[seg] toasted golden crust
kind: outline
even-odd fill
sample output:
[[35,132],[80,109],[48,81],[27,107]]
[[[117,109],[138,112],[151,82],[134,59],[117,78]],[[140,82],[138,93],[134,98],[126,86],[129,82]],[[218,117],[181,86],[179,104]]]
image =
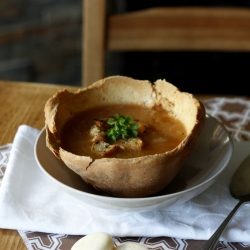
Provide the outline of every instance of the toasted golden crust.
[[[86,88],[79,90],[75,93],[70,93],[66,90],[59,91],[52,97],[48,101],[45,106],[45,123],[47,135],[46,142],[48,147],[56,157],[61,158],[68,167],[81,176],[83,180],[98,189],[119,197],[143,197],[152,195],[166,187],[173,179],[179,171],[185,160],[191,152],[200,133],[205,122],[205,110],[202,104],[192,95],[188,93],[180,92],[178,88],[164,80],[159,80],[152,84],[147,81],[143,81],[121,76],[116,76],[103,79]],[[160,154],[128,159],[107,158],[95,159],[95,160],[88,156],[79,156],[66,151],[61,147],[60,140],[63,126],[69,120],[77,114],[87,109],[97,105],[108,104],[125,104],[127,103],[144,105],[148,107],[161,106],[182,122],[186,129],[187,135],[185,139],[173,150]]]

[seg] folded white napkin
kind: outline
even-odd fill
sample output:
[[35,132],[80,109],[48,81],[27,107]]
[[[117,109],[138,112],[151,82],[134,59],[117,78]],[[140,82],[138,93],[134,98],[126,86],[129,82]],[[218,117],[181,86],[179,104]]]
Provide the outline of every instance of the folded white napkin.
[[[224,173],[221,176],[213,185],[200,195],[187,202],[164,209],[156,211],[138,212],[131,212],[111,211],[91,206],[84,203],[81,203],[60,190],[40,169],[35,161],[34,152],[34,144],[38,134],[38,130],[22,124],[19,128],[14,140],[8,165],[2,183],[0,190],[0,228],[45,232],[61,234],[68,234],[83,235],[98,231],[103,231],[115,236],[142,236],[147,237],[166,236],[185,239],[208,239],[211,235],[237,203],[237,200],[231,197],[228,189],[228,185],[231,177],[234,170],[250,151],[250,142],[245,142],[235,143],[235,150],[232,159]],[[221,240],[235,242],[246,242],[250,241],[250,204],[245,204],[235,216],[223,234]]]

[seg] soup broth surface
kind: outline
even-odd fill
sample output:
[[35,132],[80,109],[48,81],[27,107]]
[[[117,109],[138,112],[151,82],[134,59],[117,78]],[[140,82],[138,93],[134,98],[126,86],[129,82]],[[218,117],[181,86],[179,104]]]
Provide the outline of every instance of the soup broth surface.
[[129,151],[121,150],[113,157],[120,158],[131,158],[148,155],[164,153],[173,149],[186,137],[186,132],[183,124],[170,115],[169,112],[159,107],[151,108],[139,105],[129,104],[124,105],[106,105],[89,109],[73,117],[64,127],[62,135],[62,147],[66,150],[76,155],[89,156],[93,158],[102,158],[91,151],[92,137],[90,134],[90,129],[94,124],[94,119],[101,119],[113,116],[116,114],[133,117],[133,119],[137,119],[149,126],[144,133],[138,136],[143,140],[143,145],[142,150],[136,151]]

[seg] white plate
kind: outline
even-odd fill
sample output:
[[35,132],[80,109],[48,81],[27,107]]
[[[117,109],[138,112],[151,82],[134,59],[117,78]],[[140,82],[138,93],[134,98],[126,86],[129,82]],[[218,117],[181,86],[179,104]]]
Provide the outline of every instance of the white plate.
[[166,187],[163,191],[154,196],[145,198],[121,198],[113,197],[97,191],[86,183],[76,174],[72,171],[60,160],[53,155],[46,146],[45,139],[46,135],[45,128],[40,132],[35,145],[35,157],[38,164],[42,170],[56,185],[60,186],[61,190],[85,203],[102,208],[129,211],[145,211],[165,208],[171,205],[184,202],[196,196],[212,185],[219,175],[224,170],[231,158],[233,150],[233,143],[225,127],[213,117],[207,115],[205,126],[201,134],[193,151],[172,183]]

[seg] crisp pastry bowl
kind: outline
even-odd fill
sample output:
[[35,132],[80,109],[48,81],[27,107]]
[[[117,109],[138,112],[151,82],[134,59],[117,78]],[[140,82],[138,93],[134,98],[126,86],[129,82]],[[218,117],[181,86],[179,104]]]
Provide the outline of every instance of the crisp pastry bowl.
[[127,211],[149,211],[163,209],[182,203],[189,200],[198,195],[211,186],[223,172],[227,166],[233,154],[233,142],[226,128],[212,116],[206,115],[206,120],[205,125],[199,137],[193,150],[172,182],[161,191],[149,197],[137,198],[125,198],[115,197],[109,194],[97,190],[83,181],[81,177],[65,165],[64,162],[53,155],[46,145],[46,130],[43,128],[37,138],[34,149],[34,153],[37,164],[46,177],[51,181],[51,185],[75,200],[79,206],[90,205],[96,207],[110,210]]
[[[131,198],[139,198],[151,196],[162,190],[171,183],[178,173],[189,155],[193,150],[197,140],[204,126],[206,118],[205,114],[205,110],[201,102],[195,98],[192,94],[182,92],[172,84],[160,79],[153,84],[147,81],[143,81],[121,76],[113,76],[101,80],[94,83],[89,87],[81,89],[74,93],[63,90],[58,92],[48,100],[45,106],[45,118],[46,144],[49,150],[70,169],[82,178],[84,182],[91,185],[97,190],[104,192],[116,197]],[[177,119],[181,121],[185,128],[186,132],[186,136],[174,149],[162,153],[125,159],[108,157],[94,159],[87,155],[78,155],[66,150],[61,143],[65,124],[69,121],[76,115],[88,109],[107,104],[116,104],[120,105],[129,104],[143,105],[150,108],[159,106],[166,110]]]

